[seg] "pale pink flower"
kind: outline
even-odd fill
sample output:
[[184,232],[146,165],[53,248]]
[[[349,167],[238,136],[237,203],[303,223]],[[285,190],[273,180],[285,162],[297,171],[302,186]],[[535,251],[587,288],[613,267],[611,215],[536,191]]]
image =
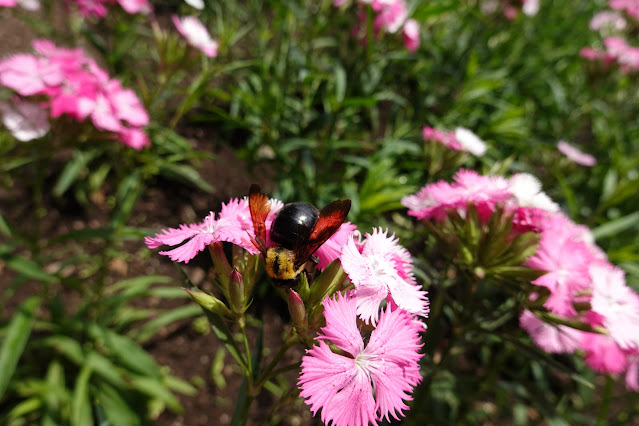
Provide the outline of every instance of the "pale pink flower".
[[28,54],[17,54],[0,61],[0,84],[15,90],[19,95],[28,96],[40,93],[45,90],[47,86],[45,79],[41,72],[40,63],[36,56]]
[[445,146],[454,150],[462,150],[461,144],[456,138],[454,132],[445,132],[428,126],[424,126],[422,131],[423,141],[433,141],[438,142]]
[[600,316],[602,324],[608,331],[612,339],[624,350],[632,349],[639,350],[639,295],[626,285],[624,271],[606,262],[596,262],[588,269],[592,280],[592,296],[590,303],[592,311]]
[[510,193],[514,196],[514,205],[521,207],[525,207],[541,209],[551,212],[557,212],[560,210],[558,205],[546,194],[542,190],[541,182],[533,175],[526,173],[519,173],[514,175],[508,180]]
[[548,272],[531,283],[545,287],[550,291],[550,295],[543,306],[558,315],[572,317],[577,315],[572,303],[577,301],[576,294],[589,287],[591,282],[587,267],[595,258],[593,253],[585,243],[579,240],[574,228],[570,225],[570,221],[561,215],[556,214],[547,217],[542,225],[542,231],[539,246],[535,254],[528,259],[525,264],[529,267]]
[[609,0],[609,7],[613,9],[623,11],[636,20],[639,20],[639,3],[635,0]]
[[127,146],[140,151],[143,147],[150,146],[151,143],[148,136],[142,129],[138,128],[122,128],[118,133],[118,139]]
[[[326,325],[317,337],[319,344],[308,350],[301,363],[302,368],[298,384],[301,390],[300,395],[310,407],[314,416],[321,408],[321,418],[324,423],[336,426],[365,426],[371,423],[375,426],[382,418],[390,422],[390,416],[398,420],[409,407],[404,402],[411,400],[412,388],[421,381],[418,362],[422,355],[418,352],[421,346],[419,336],[424,327],[403,310],[387,308],[381,312],[378,323],[366,345],[357,324],[357,301],[351,294],[345,295],[338,294],[334,299],[324,298]],[[332,351],[326,341],[331,342],[347,355],[341,355]]]
[[404,23],[403,30],[403,34],[404,44],[406,48],[410,52],[414,52],[418,49],[420,44],[419,30],[419,25],[417,21],[413,19],[409,19]]
[[399,245],[394,235],[388,236],[388,231],[383,231],[379,228],[374,230],[373,234],[366,234],[365,241],[357,246],[352,237],[343,248],[341,257],[342,267],[355,287],[358,314],[367,323],[375,323],[378,319],[380,304],[387,299],[392,299],[395,303],[400,308],[414,315],[426,317],[429,312],[427,294],[417,283],[412,272],[412,259],[407,250]]
[[92,17],[101,18],[107,15],[108,11],[107,6],[108,4],[119,3],[120,5],[127,13],[134,14],[138,13],[147,14],[151,12],[152,8],[148,0],[73,0],[81,14],[86,17]]
[[0,115],[2,118],[2,122],[9,132],[18,140],[24,142],[43,137],[50,129],[47,112],[42,106],[37,103],[19,99],[9,102],[0,102]]
[[187,263],[194,258],[196,254],[203,250],[211,243],[225,241],[241,246],[252,254],[257,254],[259,251],[246,239],[246,231],[239,228],[233,223],[225,219],[216,220],[213,211],[200,223],[196,224],[182,225],[178,228],[171,228],[164,230],[152,237],[145,237],[145,244],[151,249],[164,245],[175,246],[185,241],[187,242],[172,250],[159,252],[159,254],[165,255],[175,261]]
[[527,309],[521,313],[519,320],[520,326],[527,331],[537,346],[549,353],[571,353],[580,348],[582,337],[582,331],[564,325],[550,324],[543,321],[532,312]]
[[147,14],[151,12],[152,8],[148,0],[117,0],[120,5],[126,12],[130,14],[134,14],[138,13]]
[[454,150],[459,150],[469,152],[476,156],[483,156],[487,149],[486,143],[470,130],[463,127],[458,127],[453,131],[443,131],[432,128],[428,126],[423,126],[423,139],[426,141],[436,141]]
[[192,7],[199,10],[203,10],[205,5],[203,0],[185,0],[185,4],[186,3]]
[[607,50],[608,54],[612,56],[620,66],[620,70],[623,72],[635,71],[639,69],[639,48],[630,45],[624,40],[618,37],[609,37],[604,40],[604,44]]
[[625,380],[626,388],[635,392],[639,392],[639,351],[636,350],[626,353],[627,366]]
[[574,162],[581,165],[591,167],[596,164],[596,159],[591,155],[585,153],[581,151],[572,145],[564,141],[559,141],[557,145],[557,149],[562,153],[569,159]]
[[591,20],[589,26],[591,30],[596,31],[606,30],[611,31],[620,31],[626,28],[627,24],[626,20],[619,12],[611,11],[601,11],[594,16]]
[[0,0],[0,7],[12,7],[19,6],[26,10],[35,11],[40,9],[40,0]]
[[374,28],[377,32],[382,29],[390,33],[395,33],[400,29],[406,20],[408,15],[407,14],[406,5],[404,0],[380,1],[374,1],[371,4],[377,13],[373,23]]
[[522,7],[522,11],[525,15],[530,16],[534,16],[538,13],[540,6],[540,0],[522,0],[523,4]]
[[472,153],[476,156],[480,157],[484,155],[487,149],[486,143],[470,130],[463,127],[457,127],[454,132],[455,138],[459,143],[462,150]]
[[203,52],[206,56],[211,57],[217,56],[218,50],[218,42],[212,39],[208,31],[198,18],[192,16],[188,16],[180,18],[173,14],[172,19],[175,26],[182,36],[184,36],[190,44]]

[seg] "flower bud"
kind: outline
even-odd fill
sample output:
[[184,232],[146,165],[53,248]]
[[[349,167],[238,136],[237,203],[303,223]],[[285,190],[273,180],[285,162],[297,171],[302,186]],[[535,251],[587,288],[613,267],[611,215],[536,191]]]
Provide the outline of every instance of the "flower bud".
[[330,296],[341,288],[342,284],[347,277],[346,273],[342,268],[340,260],[336,259],[328,265],[314,281],[311,286],[311,292],[309,300],[310,306],[314,306],[317,303],[321,303],[325,296]]
[[197,291],[188,289],[184,289],[191,297],[193,300],[205,309],[213,313],[224,316],[228,317],[233,316],[231,312],[221,300],[212,295],[210,295],[201,291]]
[[292,322],[293,325],[299,333],[306,329],[308,324],[307,325],[306,310],[303,301],[299,294],[292,289],[289,289],[288,296],[288,304]]
[[225,294],[227,294],[229,283],[229,279],[231,272],[231,267],[224,251],[222,242],[217,242],[209,244],[209,251],[214,264],[217,281]]
[[229,292],[230,302],[232,310],[235,312],[241,313],[244,309],[244,302],[245,298],[244,291],[244,281],[242,275],[236,267],[234,267],[230,275]]

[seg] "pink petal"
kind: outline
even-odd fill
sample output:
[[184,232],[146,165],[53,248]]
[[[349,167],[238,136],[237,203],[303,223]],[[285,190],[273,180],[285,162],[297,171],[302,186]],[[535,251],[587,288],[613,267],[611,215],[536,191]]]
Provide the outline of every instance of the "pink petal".
[[356,322],[357,302],[356,298],[343,296],[339,292],[334,299],[326,297],[323,302],[324,306],[324,315],[326,319],[326,326],[322,328],[323,335],[321,338],[329,340],[341,349],[355,356],[364,349],[364,343]]

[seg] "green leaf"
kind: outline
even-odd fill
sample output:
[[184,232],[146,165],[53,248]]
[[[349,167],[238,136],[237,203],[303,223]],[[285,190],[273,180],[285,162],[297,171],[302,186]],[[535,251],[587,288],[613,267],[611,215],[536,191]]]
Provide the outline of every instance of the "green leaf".
[[[122,395],[120,391],[104,382],[100,382],[97,386],[96,393],[96,407],[97,417],[106,417],[110,423],[107,423],[114,426],[122,425],[133,426],[137,426],[141,424],[141,413],[138,415],[139,408],[134,409],[127,404],[126,400]],[[105,426],[105,422],[101,422],[99,426]]]
[[198,188],[199,188],[206,192],[212,192],[213,188],[211,185],[202,178],[195,168],[187,165],[164,162],[159,165],[160,174],[165,176],[191,184]]
[[190,383],[184,380],[174,376],[168,375],[170,376],[165,377],[164,381],[167,387],[171,390],[189,396],[194,396],[198,394],[198,389]]
[[592,234],[596,240],[613,236],[632,228],[636,228],[639,221],[639,212],[634,212],[606,223],[592,230]]
[[144,394],[160,400],[165,403],[169,408],[178,413],[182,413],[183,409],[177,398],[171,392],[163,382],[149,377],[135,376],[130,379],[131,387]]
[[9,384],[11,378],[17,366],[30,336],[35,319],[35,313],[40,305],[41,301],[39,297],[31,297],[23,302],[19,307],[13,318],[8,325],[0,350],[0,397],[3,396]]
[[94,340],[102,343],[119,364],[134,372],[158,379],[162,377],[160,369],[153,357],[136,343],[132,340],[113,331],[96,324],[91,324],[88,329],[91,336]]
[[85,365],[81,370],[76,380],[71,405],[71,425],[76,426],[90,425],[94,424],[91,406],[89,388],[89,382],[92,372],[91,368],[89,366]]
[[67,162],[53,189],[53,194],[57,197],[63,195],[78,177],[81,172],[86,169],[91,160],[96,157],[98,153],[97,150],[87,152],[76,150],[72,159]]
[[182,319],[189,318],[194,316],[201,315],[202,310],[199,305],[190,304],[169,310],[157,316],[157,317],[143,325],[136,333],[135,338],[138,342],[143,342],[149,339],[162,328]]
[[8,267],[30,279],[50,283],[56,283],[60,280],[56,276],[46,272],[36,263],[28,259],[21,256],[9,253],[0,254],[0,259],[3,260]]

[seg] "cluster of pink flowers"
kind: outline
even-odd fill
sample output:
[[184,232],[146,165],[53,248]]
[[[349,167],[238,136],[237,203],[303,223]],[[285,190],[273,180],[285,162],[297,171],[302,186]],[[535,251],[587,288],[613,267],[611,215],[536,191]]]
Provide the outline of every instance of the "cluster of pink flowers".
[[107,7],[109,4],[118,3],[127,13],[134,14],[138,13],[147,14],[153,10],[148,0],[70,0],[78,9],[83,16],[88,17],[94,17],[101,18],[107,15],[108,11]]
[[598,50],[588,47],[582,48],[580,52],[581,56],[587,59],[600,61],[605,65],[616,63],[622,72],[626,73],[639,70],[639,48],[629,45],[626,40],[620,37],[606,37],[603,42],[605,50]]
[[639,1],[635,0],[609,0],[609,7],[612,9],[625,12],[628,16],[636,20],[639,20]]
[[[626,387],[639,392],[639,378],[637,374],[639,366],[639,295],[626,285],[623,271],[610,263],[603,252],[594,244],[592,236],[587,228],[577,225],[562,215],[553,215],[545,218],[541,224],[541,240],[537,252],[527,260],[526,265],[547,272],[532,283],[548,290],[549,294],[543,305],[547,310],[561,320],[589,326],[592,331],[583,331],[563,325],[545,323],[531,312],[525,310],[520,319],[521,326],[528,331],[537,345],[551,353],[583,351],[587,365],[600,372],[615,374],[626,372]],[[532,294],[533,299],[539,295]]]
[[605,65],[616,64],[623,73],[633,72],[639,70],[639,48],[632,45],[625,39],[624,31],[627,26],[627,22],[623,14],[636,21],[639,21],[639,1],[633,0],[609,0],[609,6],[612,10],[600,12],[593,17],[590,23],[590,28],[595,31],[600,31],[603,35],[608,34],[603,41],[604,49],[594,49],[590,47],[581,48],[580,55],[585,58],[593,61],[597,61]]
[[113,79],[80,49],[59,48],[50,40],[37,40],[32,43],[36,54],[17,54],[0,61],[0,84],[15,91],[19,95],[32,98],[54,118],[67,115],[79,121],[89,118],[97,129],[115,133],[120,141],[133,148],[139,149],[150,144],[148,137],[141,128],[149,123],[148,114],[133,90],[123,87],[118,79]]
[[485,0],[481,2],[480,6],[483,13],[490,14],[500,11],[507,19],[514,20],[522,11],[525,16],[533,16],[538,13],[540,6],[540,0]]
[[629,388],[639,391],[637,372],[639,365],[639,296],[626,285],[623,272],[610,264],[602,250],[594,243],[594,239],[588,228],[576,224],[560,212],[558,207],[542,190],[538,180],[529,174],[517,174],[508,179],[501,176],[484,176],[470,170],[461,170],[455,175],[453,183],[442,181],[427,185],[416,194],[405,197],[402,202],[409,210],[409,214],[419,219],[441,221],[453,210],[463,216],[470,204],[476,206],[480,220],[487,222],[499,205],[512,215],[514,232],[535,232],[540,234],[540,242],[535,254],[526,260],[525,266],[546,272],[531,283],[536,286],[543,287],[545,291],[536,291],[529,295],[532,301],[544,296],[543,305],[547,312],[564,322],[575,322],[582,329],[592,328],[591,332],[543,321],[531,311],[525,311],[520,318],[521,325],[539,346],[550,352],[571,352],[580,349],[585,355],[586,363],[598,371],[609,373],[627,372],[626,383]]
[[483,156],[487,149],[486,143],[482,140],[470,130],[462,127],[458,127],[453,131],[443,131],[424,125],[422,133],[424,141],[431,141],[439,143],[453,150],[460,151],[466,151],[478,156]]
[[[419,31],[419,24],[413,19],[409,19],[406,2],[405,0],[357,0],[356,2],[361,7],[359,13],[360,25],[353,29],[353,34],[365,41],[367,28],[367,14],[364,8],[370,6],[375,15],[373,22],[373,29],[376,36],[383,31],[390,33],[397,33],[401,28],[405,47],[408,51],[413,52],[417,50],[420,44]],[[344,5],[349,0],[334,0],[333,4],[338,7]]]
[[34,11],[40,9],[40,0],[0,0],[0,7],[14,7],[19,6],[24,9]]
[[[346,221],[335,234],[315,252],[320,270],[339,257],[353,289],[324,300],[326,325],[316,339],[318,345],[309,350],[303,358],[299,383],[302,395],[314,414],[321,409],[321,418],[326,424],[343,425],[366,425],[391,416],[397,419],[408,408],[404,402],[411,399],[410,392],[421,379],[419,368],[420,333],[426,329],[421,319],[427,317],[429,311],[426,293],[417,283],[412,271],[412,259],[407,250],[399,245],[395,237],[380,229],[361,237],[354,224]],[[160,253],[174,260],[187,263],[211,243],[225,241],[238,245],[254,255],[260,252],[249,240],[254,234],[248,201],[245,197],[224,203],[218,216],[211,212],[202,222],[168,229],[144,240],[150,249],[165,245],[178,247]],[[272,244],[269,236],[271,223],[284,203],[271,198],[271,209],[265,221],[268,247]],[[366,345],[357,322],[362,321],[374,329]],[[332,352],[326,342],[330,342],[341,349],[345,355]]]

